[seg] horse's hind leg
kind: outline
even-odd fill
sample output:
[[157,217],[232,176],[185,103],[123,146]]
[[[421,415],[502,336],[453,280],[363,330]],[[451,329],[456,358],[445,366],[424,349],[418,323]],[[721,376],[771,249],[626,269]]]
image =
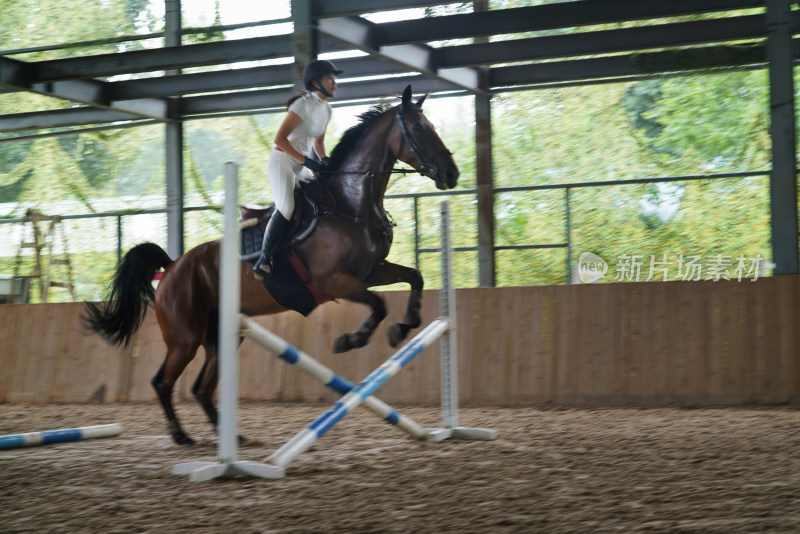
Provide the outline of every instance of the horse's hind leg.
[[172,396],[175,383],[177,379],[194,356],[197,346],[192,347],[169,347],[166,359],[150,382],[156,391],[167,420],[167,430],[178,445],[191,446],[196,442],[183,431],[173,405]]
[[408,283],[411,287],[410,295],[402,322],[391,325],[388,329],[387,333],[390,345],[396,348],[406,337],[411,329],[419,327],[421,323],[420,311],[424,281],[420,272],[416,269],[388,262],[381,262],[376,267],[365,282],[370,287],[386,285],[397,283]]
[[210,347],[206,343],[205,347],[206,353],[206,358],[202,368],[192,388],[193,393],[206,414],[216,433],[218,422],[218,413],[213,401],[213,395],[217,385],[218,379],[218,362],[217,355],[215,351],[216,347]]
[[[219,419],[218,412],[213,399],[214,393],[217,387],[219,374],[218,346],[216,333],[213,337],[209,336],[204,346],[206,353],[206,359],[194,385],[192,391],[207,415],[215,433],[218,433],[218,423]],[[238,438],[240,444],[244,442],[245,438],[241,434]]]
[[211,311],[206,322],[205,334],[203,344],[206,356],[203,366],[192,388],[192,392],[205,412],[216,433],[218,422],[218,413],[213,398],[218,382],[218,340],[219,336],[218,329],[219,320],[216,312]]

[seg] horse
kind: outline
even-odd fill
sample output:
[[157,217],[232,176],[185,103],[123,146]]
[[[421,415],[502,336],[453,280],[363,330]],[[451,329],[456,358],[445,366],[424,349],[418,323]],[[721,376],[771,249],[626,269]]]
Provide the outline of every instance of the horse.
[[[421,108],[427,95],[414,102],[410,85],[405,88],[399,106],[375,106],[360,116],[360,122],[347,130],[333,150],[324,176],[319,177],[334,200],[332,210],[318,216],[316,227],[308,238],[293,248],[307,268],[311,285],[321,295],[367,305],[372,313],[355,332],[343,334],[335,340],[333,351],[338,353],[365,346],[379,324],[387,315],[384,299],[368,288],[402,282],[410,285],[410,294],[402,322],[390,326],[388,334],[390,345],[396,346],[421,324],[420,309],[424,280],[419,270],[386,261],[392,241],[392,225],[384,208],[384,197],[394,165],[399,159],[433,181],[439,190],[453,189],[458,183],[459,170],[450,152]],[[140,243],[125,254],[114,275],[103,303],[86,303],[83,319],[87,328],[114,346],[127,346],[143,321],[148,305],[153,301],[158,322],[167,350],[165,359],[151,381],[164,412],[168,431],[176,444],[188,446],[196,443],[182,428],[172,402],[172,393],[176,381],[201,346],[205,348],[206,358],[192,390],[216,432],[218,415],[213,399],[218,380],[217,362],[220,240],[199,244],[173,261],[161,247],[153,243]],[[241,313],[250,316],[268,315],[286,311],[254,276],[250,262],[241,261]],[[155,291],[152,279],[163,267],[164,271]]]

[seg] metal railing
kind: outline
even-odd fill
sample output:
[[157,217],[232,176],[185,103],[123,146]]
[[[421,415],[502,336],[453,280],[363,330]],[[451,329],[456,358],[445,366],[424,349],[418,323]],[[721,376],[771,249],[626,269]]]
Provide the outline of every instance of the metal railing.
[[[565,281],[570,284],[572,273],[572,208],[570,196],[572,190],[576,189],[664,183],[685,182],[704,180],[729,179],[739,179],[768,176],[769,170],[758,171],[663,177],[607,181],[521,186],[497,187],[493,189],[494,195],[505,193],[556,190],[564,190],[565,234],[565,239],[563,243],[495,245],[492,251],[511,250],[554,249],[566,249]],[[440,252],[440,248],[423,248],[419,247],[418,212],[418,206],[419,198],[426,197],[464,195],[477,195],[477,189],[455,191],[388,195],[384,198],[412,198],[414,203],[415,239],[415,264],[418,269],[420,263],[419,254]],[[452,247],[455,252],[472,252],[480,250],[478,246]]]
[[[118,210],[105,212],[86,214],[76,214],[60,215],[61,221],[72,220],[92,219],[105,218],[116,218],[117,255],[118,264],[121,260],[123,244],[123,218],[126,217],[151,214],[165,214],[169,212],[166,208],[157,208],[153,209],[140,209]],[[183,212],[200,211],[221,211],[221,207],[211,206],[200,206],[198,207],[184,207]],[[0,225],[14,223],[23,224],[32,220],[27,217],[21,217],[19,218],[0,218]]]
[[[677,176],[609,181],[585,182],[524,186],[497,187],[492,190],[495,195],[506,193],[557,190],[563,190],[564,194],[563,198],[565,218],[564,241],[559,243],[496,245],[492,248],[494,252],[505,250],[566,249],[565,282],[570,283],[572,258],[572,215],[571,192],[576,189],[679,182],[688,182],[701,180],[734,179],[769,176],[769,170],[757,171],[686,176]],[[470,195],[477,196],[477,189],[465,189],[463,190],[393,194],[386,194],[385,200],[410,200],[413,204],[414,236],[414,259],[416,268],[420,268],[420,255],[440,252],[439,247],[422,247],[419,221],[420,201],[426,198]],[[123,243],[123,218],[133,216],[148,214],[167,214],[167,208],[160,209],[143,209],[121,210],[89,214],[61,215],[62,220],[94,219],[99,218],[116,218],[117,259],[121,262]],[[220,206],[195,206],[184,208],[184,212],[201,211],[221,211]],[[29,222],[28,218],[14,218],[0,219],[0,225]],[[453,247],[454,252],[474,252],[479,250],[478,245]]]

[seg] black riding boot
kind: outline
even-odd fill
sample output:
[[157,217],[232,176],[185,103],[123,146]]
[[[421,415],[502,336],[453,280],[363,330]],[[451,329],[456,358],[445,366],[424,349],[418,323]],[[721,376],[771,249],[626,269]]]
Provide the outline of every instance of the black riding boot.
[[261,272],[270,275],[273,270],[273,254],[277,244],[289,229],[290,223],[278,210],[275,210],[270,219],[265,230],[263,239],[261,255],[253,266],[255,278],[262,279]]

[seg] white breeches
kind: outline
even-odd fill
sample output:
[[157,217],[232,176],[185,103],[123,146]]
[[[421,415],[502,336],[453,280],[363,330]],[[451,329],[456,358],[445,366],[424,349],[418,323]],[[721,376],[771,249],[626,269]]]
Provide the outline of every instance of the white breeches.
[[276,208],[283,215],[286,220],[290,219],[294,209],[294,191],[299,181],[306,181],[314,178],[313,173],[286,153],[274,149],[269,156],[267,171]]

